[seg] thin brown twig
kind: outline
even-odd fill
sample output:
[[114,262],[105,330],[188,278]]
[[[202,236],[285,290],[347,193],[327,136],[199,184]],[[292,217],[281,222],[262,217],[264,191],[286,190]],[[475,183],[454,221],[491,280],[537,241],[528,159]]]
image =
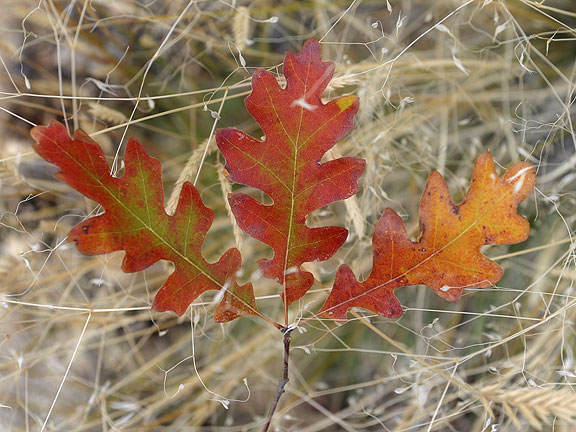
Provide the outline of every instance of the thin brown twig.
[[266,424],[262,430],[262,432],[267,432],[272,423],[273,416],[278,406],[281,397],[285,392],[285,388],[289,380],[289,356],[291,340],[291,334],[294,328],[290,327],[284,327],[280,329],[283,334],[284,349],[283,372],[282,377],[278,384],[278,389],[267,416]]

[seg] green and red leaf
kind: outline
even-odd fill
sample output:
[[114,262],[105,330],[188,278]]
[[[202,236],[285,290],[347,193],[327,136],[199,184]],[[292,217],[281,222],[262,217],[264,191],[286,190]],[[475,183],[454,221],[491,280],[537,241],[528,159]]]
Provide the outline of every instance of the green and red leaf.
[[241,257],[237,249],[230,249],[215,263],[208,263],[201,254],[201,248],[214,217],[213,211],[205,207],[196,188],[188,183],[183,186],[176,211],[172,217],[165,212],[160,162],[147,154],[139,142],[132,138],[128,141],[124,160],[125,170],[123,177],[110,176],[108,163],[99,145],[81,130],[76,131],[72,139],[64,126],[57,122],[52,122],[48,127],[34,127],[31,134],[38,144],[34,148],[39,155],[60,168],[57,177],[84,195],[101,204],[105,211],[102,215],[90,218],[74,227],[69,235],[69,239],[75,242],[81,252],[92,255],[122,250],[126,252],[121,268],[128,273],[140,271],[160,260],[169,260],[176,268],[160,289],[155,298],[153,307],[158,311],[172,310],[181,316],[195,299],[207,290],[221,290],[222,300],[215,310],[215,321],[223,322],[245,315],[259,315],[251,285],[238,286],[234,278],[241,265]]
[[236,129],[219,130],[216,137],[218,145],[226,160],[226,168],[233,181],[259,189],[272,198],[273,205],[265,205],[247,194],[234,192],[229,198],[233,212],[240,227],[253,237],[273,247],[274,258],[260,260],[259,265],[265,277],[276,279],[284,286],[284,301],[286,307],[303,296],[315,281],[312,274],[301,269],[302,263],[329,259],[347,239],[347,229],[339,227],[308,228],[305,220],[311,212],[336,201],[350,197],[358,191],[357,181],[365,167],[365,160],[348,156],[320,164],[323,155],[352,129],[354,116],[358,108],[358,99],[353,96],[345,96],[324,104],[321,99],[322,94],[333,75],[334,64],[321,62],[319,42],[310,39],[299,54],[288,52],[283,63],[287,86],[283,89],[271,73],[261,70],[255,73],[252,80],[252,93],[246,100],[247,109],[261,127],[265,135],[264,140],[257,140]]
[[492,157],[489,153],[484,153],[476,162],[470,188],[460,205],[453,205],[446,182],[438,172],[431,173],[424,191],[419,210],[421,235],[419,241],[413,242],[408,238],[403,221],[395,211],[388,208],[374,227],[373,242],[374,255],[372,272],[364,282],[358,282],[348,265],[341,265],[336,276],[334,287],[319,314],[325,317],[344,320],[349,309],[353,307],[361,307],[390,318],[402,316],[403,310],[393,291],[400,286],[423,284],[429,286],[442,298],[453,302],[460,299],[463,289],[469,287],[486,287],[494,284],[502,278],[503,272],[499,266],[481,253],[481,246],[488,245],[515,244],[527,239],[530,227],[528,221],[517,213],[517,206],[530,194],[535,184],[535,168],[526,162],[517,163],[500,178],[496,174]]

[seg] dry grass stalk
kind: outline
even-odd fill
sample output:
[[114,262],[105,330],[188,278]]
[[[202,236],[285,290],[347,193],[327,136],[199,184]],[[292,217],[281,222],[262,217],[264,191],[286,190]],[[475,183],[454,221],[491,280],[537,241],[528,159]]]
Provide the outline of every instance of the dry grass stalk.
[[1,162],[0,165],[0,185],[7,185],[15,187],[23,185],[26,183],[23,177],[19,174],[17,164],[10,160],[9,161]]
[[234,39],[234,41],[240,51],[246,47],[249,40],[250,28],[250,16],[248,7],[242,6],[237,9],[237,10],[234,16],[232,27]]
[[345,75],[336,76],[332,79],[327,87],[327,91],[330,91],[348,86],[355,86],[362,82],[361,81],[358,76],[355,76],[351,74],[343,74]]
[[89,113],[95,118],[109,124],[114,125],[122,124],[128,121],[128,119],[126,115],[120,112],[109,107],[103,105],[99,103],[91,102],[89,105]]
[[508,417],[518,428],[522,429],[522,423],[518,415],[519,414],[534,428],[538,430],[542,430],[544,424],[549,422],[550,417],[557,417],[563,420],[569,424],[576,424],[576,395],[572,390],[566,389],[530,388],[522,388],[513,390],[498,390],[483,392],[483,395],[489,400],[500,404]]
[[208,140],[204,140],[201,145],[192,152],[183,170],[177,180],[167,203],[166,208],[168,214],[173,214],[176,209],[182,187],[185,182],[191,182],[195,177],[202,164],[204,157],[214,152],[216,148],[214,138],[209,143]]
[[236,243],[237,248],[242,252],[243,242],[242,231],[237,223],[229,202],[227,197],[232,191],[232,184],[226,175],[226,171],[224,166],[219,162],[217,166],[217,170],[218,178],[220,183],[225,205],[232,227],[233,233]]

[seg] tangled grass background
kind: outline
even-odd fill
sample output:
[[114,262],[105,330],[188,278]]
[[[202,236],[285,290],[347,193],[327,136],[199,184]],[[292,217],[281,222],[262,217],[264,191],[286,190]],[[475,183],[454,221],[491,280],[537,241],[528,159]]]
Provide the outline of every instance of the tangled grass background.
[[281,310],[277,284],[258,277],[255,262],[270,250],[239,232],[223,198],[233,188],[224,175],[222,157],[214,150],[213,127],[237,127],[258,136],[257,126],[242,106],[255,68],[267,68],[280,75],[284,50],[298,51],[308,37],[322,40],[325,59],[336,62],[336,75],[325,97],[356,93],[362,102],[353,133],[339,143],[332,154],[363,156],[368,164],[358,196],[315,213],[309,223],[345,225],[352,232],[346,246],[331,261],[309,265],[319,283],[293,310],[293,318],[318,310],[340,262],[347,261],[361,278],[371,270],[371,226],[387,206],[401,213],[412,235],[417,237],[419,197],[431,169],[444,173],[456,201],[465,194],[475,157],[489,149],[502,168],[523,159],[538,166],[537,191],[519,210],[531,220],[532,236],[524,244],[486,249],[505,269],[505,278],[492,288],[466,290],[462,301],[449,305],[424,286],[403,288],[397,293],[407,312],[400,320],[386,320],[363,311],[342,326],[324,320],[312,321],[294,335],[291,380],[274,424],[277,431],[572,431],[576,422],[574,251],[576,192],[576,142],[573,122],[576,79],[576,6],[572,0],[420,0],[192,1],[0,0],[0,303],[0,429],[8,431],[259,431],[281,370],[281,336],[254,318],[217,326],[210,318],[213,293],[202,298],[184,317],[150,311],[152,296],[170,272],[170,265],[156,265],[139,274],[123,274],[119,267],[123,253],[87,257],[64,240],[72,225],[102,210],[51,177],[54,170],[31,151],[30,127],[56,119],[87,131],[103,146],[111,161],[119,162],[126,137],[135,135],[163,165],[168,208],[180,183],[194,178],[206,203],[217,215],[203,250],[212,259],[236,244],[243,254],[243,278],[255,281],[260,306],[273,316]]

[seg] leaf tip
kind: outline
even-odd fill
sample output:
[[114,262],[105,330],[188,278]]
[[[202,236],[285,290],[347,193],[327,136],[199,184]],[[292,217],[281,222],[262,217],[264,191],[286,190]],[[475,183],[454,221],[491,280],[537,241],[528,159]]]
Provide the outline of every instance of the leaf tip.
[[508,170],[504,176],[504,180],[513,186],[512,191],[518,201],[524,200],[530,193],[534,187],[536,182],[536,167],[527,162],[521,162],[516,164]]
[[357,110],[358,106],[358,99],[356,96],[348,95],[350,96],[346,96],[336,99],[336,103],[341,112],[345,111],[351,107],[356,110]]
[[342,264],[338,269],[336,274],[333,288],[325,302],[318,313],[319,316],[340,321],[346,320],[347,311],[354,306],[351,302],[352,292],[353,287],[358,283],[352,270],[347,264]]
[[386,208],[378,221],[374,224],[373,242],[377,243],[381,238],[388,237],[393,234],[397,234],[399,236],[406,236],[406,230],[404,222],[401,217],[393,208]]
[[306,57],[310,59],[310,61],[314,63],[321,62],[321,46],[318,40],[314,39],[308,39],[303,45],[300,53],[298,54],[293,53],[290,51],[287,52],[287,56],[293,56],[298,55],[302,57]]
[[55,120],[51,120],[48,126],[35,126],[30,131],[30,135],[36,143],[33,147],[34,151],[49,162],[54,163],[54,146],[58,147],[63,143],[70,141],[70,137],[65,126]]
[[222,292],[222,299],[215,308],[213,316],[215,323],[221,323],[228,322],[240,317],[253,316],[260,316],[255,299],[253,287],[251,283],[247,283],[239,286],[235,281],[232,286]]
[[35,126],[30,130],[30,134],[33,139],[38,143],[40,143],[40,140],[45,136],[46,136],[48,131],[56,132],[60,132],[63,130],[68,136],[65,126],[59,122],[55,120],[51,120],[47,127],[41,125]]

